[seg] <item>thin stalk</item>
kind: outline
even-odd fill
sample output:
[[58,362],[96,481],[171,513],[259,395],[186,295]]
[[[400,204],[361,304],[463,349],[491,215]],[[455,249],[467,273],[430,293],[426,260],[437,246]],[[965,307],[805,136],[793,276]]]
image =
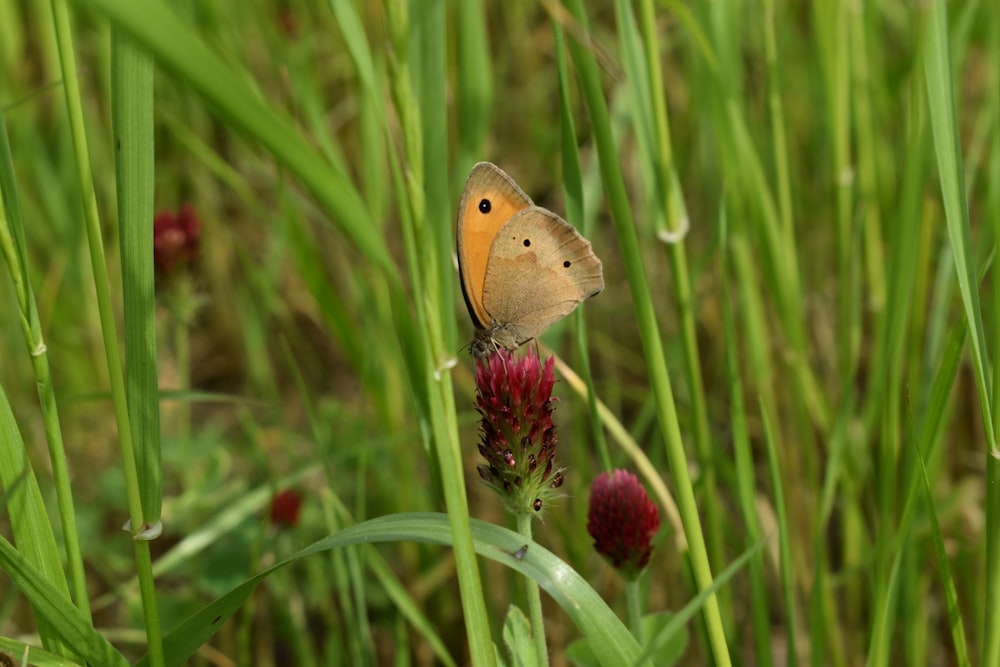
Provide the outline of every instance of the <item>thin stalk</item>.
[[[537,664],[542,667],[546,667],[549,663],[544,621],[539,584],[530,577],[524,576],[523,580],[525,585],[525,591],[531,625],[532,635],[537,657]],[[522,512],[517,514],[517,531],[524,536],[529,543],[532,541],[532,526],[533,516]]]
[[[996,604],[1000,597],[1000,458],[987,452],[986,475],[986,584],[984,592],[985,608],[983,623],[981,656],[983,665],[1000,665],[1000,605]],[[1000,129],[995,127],[993,133],[993,143],[988,213],[986,217],[994,222],[994,238],[1000,238]],[[992,20],[990,34],[990,45],[995,81],[993,86],[992,109],[994,119],[1000,117],[1000,21]],[[1000,414],[1000,375],[994,368],[993,381],[993,411],[995,421]],[[994,302],[994,318],[1000,311],[1000,272],[994,266],[992,287]],[[993,349],[1000,350],[1000,323],[993,319]],[[994,421],[994,430],[1000,430],[1000,423]]]
[[[719,88],[720,104],[717,121],[726,154],[722,157],[724,164],[735,166],[727,177],[732,179],[736,192],[743,193],[755,214],[765,251],[764,266],[771,292],[775,295],[776,307],[790,348],[784,356],[784,362],[794,376],[797,391],[816,429],[825,433],[830,423],[830,409],[826,395],[809,363],[810,356],[806,347],[805,316],[796,254],[787,244],[776,204],[739,98],[735,80],[740,69],[734,64],[740,60],[732,57],[718,58],[719,64],[713,58],[706,58],[706,62]],[[731,6],[724,3],[710,3],[716,51],[732,51],[731,37],[725,28]],[[802,447],[807,469],[815,468],[811,447]]]
[[987,490],[986,509],[986,584],[984,594],[985,608],[983,634],[982,664],[1000,664],[1000,610],[997,603],[1000,593],[1000,459],[988,455],[985,485]]
[[[730,279],[728,259],[724,259],[722,278],[723,327],[726,368],[731,403],[732,437],[735,458],[737,493],[746,531],[746,544],[749,549],[763,540],[763,533],[754,498],[756,483],[743,398],[743,386],[740,376],[735,337],[736,325],[732,310],[729,288]],[[757,664],[765,665],[773,663],[766,591],[763,570],[763,555],[757,554],[750,559],[748,566],[751,591],[750,603],[753,625],[755,656]],[[723,217],[722,252],[728,253],[725,224]],[[795,664],[795,656],[792,654],[786,657],[790,664]]]
[[479,0],[467,0],[455,4],[457,29],[456,39],[457,57],[457,90],[459,105],[459,126],[457,167],[463,175],[478,161],[477,156],[481,153],[483,141],[490,128],[494,106],[494,83],[489,56],[489,37],[484,3]]
[[915,453],[919,461],[921,486],[927,507],[933,541],[938,562],[938,569],[944,591],[948,618],[952,636],[956,662],[962,667],[966,667],[970,664],[965,636],[964,625],[961,615],[957,592],[951,570],[949,559],[936,510],[930,481],[923,456],[917,446]]
[[[83,209],[106,359],[126,485],[127,500],[132,533],[136,535],[146,529],[138,480],[138,474],[127,408],[121,361],[118,352],[118,333],[111,304],[109,280],[85,129],[80,91],[68,9],[64,0],[51,0],[68,114],[75,148],[75,164],[78,182],[83,200]],[[149,544],[144,540],[133,541],[146,626],[150,663],[154,667],[165,665],[157,610]]]
[[[676,490],[679,507],[690,550],[690,557],[696,582],[700,590],[710,589],[713,579],[681,434],[663,347],[658,328],[649,285],[647,281],[616,146],[613,139],[606,101],[601,86],[600,75],[589,44],[574,38],[570,43],[570,50],[577,69],[596,140],[601,170],[623,258],[623,262],[633,299],[639,332],[657,407],[657,413]],[[731,664],[717,596],[713,594],[706,600],[703,610],[711,647],[717,664],[727,666]],[[582,0],[573,0],[569,7],[581,25],[581,38],[589,41],[589,31]]]
[[[560,125],[563,185],[567,220],[584,222],[589,219],[586,215],[579,153],[576,142],[576,131],[570,96],[570,82],[565,53],[565,42],[563,32],[558,23],[553,21],[554,46],[556,55],[560,98]],[[591,434],[603,470],[612,470],[612,465],[606,438],[601,423],[592,377],[587,330],[585,324],[585,308],[580,307],[575,316],[575,324],[580,374],[588,389],[586,396]],[[582,232],[586,235],[588,230],[583,227]]]
[[[703,510],[709,558],[715,567],[721,567],[725,561],[724,546],[724,523],[718,502],[719,496],[716,485],[715,457],[710,434],[707,404],[697,334],[695,303],[688,266],[683,230],[689,224],[681,190],[675,187],[673,153],[660,58],[660,49],[652,0],[641,0],[639,16],[647,68],[656,145],[656,171],[658,190],[664,197],[659,201],[662,215],[667,218],[667,230],[681,236],[667,243],[674,297],[681,323],[684,369],[689,388],[691,403],[694,415],[694,449],[701,469],[700,490],[700,506]],[[727,602],[727,589],[720,591],[720,599]],[[636,86],[647,82],[635,82]]]
[[[47,349],[39,320],[37,306],[24,261],[26,256],[18,239],[23,242],[23,226],[17,202],[14,183],[10,183],[11,192],[7,193],[13,210],[4,211],[5,201],[0,198],[0,252],[6,258],[19,307],[22,332],[32,362],[42,415],[66,552],[70,583],[75,604],[90,621],[91,613],[71,485],[54,387],[48,361]],[[6,175],[14,176],[13,166],[5,125],[0,113],[0,159],[6,163],[3,169]]]
[[[431,430],[431,439],[435,446],[444,499],[452,534],[455,562],[472,664],[487,666],[495,664],[495,660],[479,570],[469,529],[469,506],[465,485],[454,400],[454,392],[450,373],[434,369],[430,352],[428,314],[423,315],[425,326],[416,326],[415,331],[425,355],[423,383],[427,398],[427,407]],[[408,253],[416,253],[412,230],[403,234],[412,237],[407,241]],[[411,281],[418,272],[418,263],[410,261]],[[405,310],[406,304],[395,304],[394,309]],[[420,323],[422,307],[415,307]],[[415,294],[422,294],[416,289],[419,283],[413,282]],[[399,179],[398,165],[394,164],[394,171]],[[422,297],[418,296],[413,303],[421,303]]]
[[828,85],[829,119],[831,136],[835,195],[836,252],[838,291],[838,360],[842,387],[846,387],[855,365],[859,340],[853,326],[854,306],[852,284],[853,258],[852,233],[853,209],[853,188],[856,175],[852,160],[850,136],[850,72],[851,52],[848,45],[847,10],[845,0],[836,0],[829,5],[832,37],[827,43],[833,53],[828,54],[830,68]]
[[782,589],[784,598],[787,628],[786,637],[786,652],[789,665],[797,665],[797,645],[796,641],[798,620],[795,598],[794,565],[792,561],[789,525],[778,452],[774,439],[767,405],[762,399],[759,404],[759,408],[763,423],[770,478],[773,486],[773,499],[778,527],[779,555],[780,561],[779,566]]
[[791,184],[788,155],[781,81],[775,24],[775,0],[763,0],[763,17],[765,56],[769,80],[768,96],[775,167],[776,186],[778,198],[778,213],[784,235],[789,261],[794,261],[795,255],[794,217],[791,195]]
[[627,611],[627,625],[640,646],[646,647],[646,639],[644,635],[642,607],[642,590],[639,584],[639,579],[642,575],[641,573],[637,578],[626,580],[624,589]]
[[407,167],[405,180],[397,155],[390,150],[389,161],[397,192],[401,194],[399,209],[408,270],[413,293],[412,303],[394,303],[393,311],[399,318],[412,307],[416,323],[413,328],[415,359],[410,371],[414,388],[423,396],[433,449],[436,456],[451,531],[463,612],[472,665],[489,666],[496,664],[481,579],[472,541],[468,500],[465,486],[451,375],[446,366],[443,317],[438,295],[423,277],[430,275],[432,284],[436,284],[438,258],[434,251],[438,243],[426,238],[426,210],[423,193],[423,154],[421,124],[407,59],[409,32],[407,2],[387,2],[386,9],[393,50],[389,58],[391,91],[402,130]]
[[[33,565],[39,577],[43,578],[62,596],[60,600],[68,599],[70,593],[55,537],[44,503],[41,491],[26,449],[2,385],[0,383],[0,486],[3,490],[2,508],[8,516],[12,534],[18,545],[16,553],[28,564]],[[44,648],[64,656],[71,656],[72,647],[67,645],[51,621],[41,614],[37,614],[37,632]],[[6,257],[11,257],[16,253],[2,204],[0,204],[0,249]],[[22,328],[27,330],[27,321],[21,316]],[[18,265],[14,262],[10,262],[11,268]]]
[[[448,135],[446,53],[447,37],[445,27],[445,0],[423,0],[410,16],[410,48],[411,70],[415,101],[419,106],[414,115],[419,119],[423,165],[422,182],[424,213],[428,221],[442,222],[453,219],[448,182]],[[421,220],[414,219],[426,232],[422,242],[436,244],[435,262],[422,265],[425,271],[437,270],[437,282],[427,284],[432,301],[428,312],[433,312],[440,334],[433,337],[430,342],[442,344],[434,349],[436,359],[441,359],[456,347],[457,325],[452,308],[455,279],[451,259],[455,244],[451,224],[431,224],[423,226]],[[412,152],[410,161],[415,161],[418,154]],[[445,309],[448,316],[437,317]]]
[[880,212],[880,196],[876,155],[880,140],[875,126],[871,61],[868,52],[866,13],[869,9],[864,1],[851,8],[851,16],[848,28],[850,35],[853,77],[852,96],[857,137],[855,143],[857,147],[858,175],[858,199],[860,204],[866,277],[867,305],[875,318],[879,317],[884,309],[886,300],[885,254],[881,235],[883,227]]

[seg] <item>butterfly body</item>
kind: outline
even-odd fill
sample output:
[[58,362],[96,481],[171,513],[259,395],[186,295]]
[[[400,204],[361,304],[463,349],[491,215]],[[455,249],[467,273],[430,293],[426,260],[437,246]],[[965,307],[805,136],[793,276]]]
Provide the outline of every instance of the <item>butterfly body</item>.
[[485,357],[501,348],[511,350],[538,336],[552,324],[568,314],[582,301],[602,291],[604,286],[602,266],[588,242],[567,222],[551,211],[534,205],[514,181],[495,165],[483,162],[474,166],[466,185],[459,209],[457,229],[459,265],[464,298],[476,330],[470,349],[474,357]]

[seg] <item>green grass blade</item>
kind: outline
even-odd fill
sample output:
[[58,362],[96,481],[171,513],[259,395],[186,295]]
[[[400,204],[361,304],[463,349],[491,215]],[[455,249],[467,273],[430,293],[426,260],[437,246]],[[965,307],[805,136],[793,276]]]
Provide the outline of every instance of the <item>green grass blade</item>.
[[[390,165],[398,196],[403,239],[406,251],[408,273],[413,291],[414,325],[407,330],[411,335],[401,337],[413,389],[422,410],[423,430],[443,495],[452,531],[458,579],[472,665],[493,665],[495,658],[478,563],[475,557],[469,525],[470,513],[464,475],[455,404],[455,395],[450,367],[454,361],[446,320],[454,327],[454,317],[451,301],[441,297],[452,292],[441,283],[443,273],[436,268],[444,263],[450,267],[451,243],[444,249],[443,236],[451,237],[451,224],[443,225],[441,218],[431,219],[426,200],[424,177],[425,166],[441,171],[446,160],[428,165],[424,147],[423,125],[410,60],[413,53],[411,41],[426,41],[439,30],[438,26],[410,27],[406,3],[388,5],[389,31],[393,41],[389,75],[393,99],[403,132],[404,160],[390,153]],[[393,316],[401,318],[411,307],[405,303],[393,303]],[[432,63],[420,71],[423,76],[432,75],[437,65]],[[445,137],[434,137],[435,150],[440,150]],[[432,17],[420,16],[421,23],[432,21]],[[438,84],[428,84],[426,95]],[[435,105],[443,99],[433,99]]]
[[[902,569],[902,562],[907,552],[905,548],[910,536],[917,496],[920,485],[916,466],[909,466],[909,475],[902,481],[905,496],[894,545],[895,553],[885,589],[877,592],[875,608],[879,610],[875,617],[870,640],[869,656],[881,656],[883,663],[889,649],[890,629],[893,623],[892,611]],[[918,423],[919,432],[917,446],[923,460],[933,455],[931,445],[938,440],[937,435],[946,414],[946,406],[955,383],[967,329],[964,322],[954,327],[943,348],[940,359],[940,363],[921,411],[924,416]]]
[[[560,137],[563,191],[565,206],[566,219],[579,226],[581,233],[588,235],[587,220],[583,181],[575,122],[573,115],[571,95],[571,83],[566,56],[565,38],[561,27],[556,22],[552,22],[559,86],[560,114]],[[606,438],[601,423],[593,381],[590,359],[590,348],[585,316],[586,307],[580,307],[575,314],[575,323],[578,359],[581,377],[589,389],[586,394],[591,436],[603,469],[610,470],[612,466]]]
[[[422,268],[427,278],[429,308],[441,311],[435,317],[441,328],[441,337],[446,350],[454,350],[457,338],[457,322],[454,314],[453,299],[456,274],[451,258],[455,245],[448,168],[448,133],[446,57],[445,0],[423,0],[410,15],[410,56],[415,65],[411,69],[421,130],[423,170],[422,183],[425,219],[417,222],[424,228],[425,240],[433,243],[434,253],[424,252]],[[417,159],[417,154],[411,154],[411,161]]]
[[738,81],[742,73],[741,59],[738,55],[741,32],[732,28],[733,19],[728,15],[730,6],[710,2],[706,7],[712,23],[714,46],[719,61],[711,60],[711,73],[718,97],[715,123],[720,139],[722,153],[720,160],[725,169],[724,177],[748,208],[747,219],[763,246],[763,259],[758,261],[775,301],[775,306],[793,353],[785,356],[810,415],[820,430],[826,430],[830,420],[829,400],[820,386],[814,370],[807,362],[807,339],[803,323],[808,319],[803,310],[802,286],[797,257],[787,236],[788,228],[782,224],[761,157],[757,149],[752,129],[739,92]]
[[938,564],[938,570],[945,593],[946,606],[955,652],[955,657],[957,664],[963,667],[970,665],[969,657],[965,639],[964,626],[959,605],[957,593],[942,532],[935,506],[933,494],[928,476],[924,457],[919,447],[915,446],[913,453],[918,457],[919,463],[921,487],[924,493]]
[[457,73],[458,151],[458,156],[455,164],[457,176],[467,174],[473,165],[481,159],[480,154],[493,119],[494,96],[493,75],[489,59],[489,36],[484,3],[479,0],[465,0],[456,4]]
[[356,72],[365,94],[378,104],[375,110],[377,118],[384,118],[384,111],[381,107],[382,96],[379,87],[379,82],[373,57],[360,16],[352,0],[329,0],[329,3],[355,67]]
[[[23,560],[40,581],[62,596],[64,604],[69,600],[69,589],[62,567],[60,554],[37,480],[29,461],[27,452],[4,389],[0,385],[0,487],[12,491],[6,503],[12,533],[20,551],[15,557]],[[38,621],[38,630],[45,648],[62,655],[69,655],[70,649],[60,643],[59,629],[55,628],[37,605],[44,605],[45,601],[37,600],[22,588],[41,617]],[[13,579],[16,575],[8,567],[13,567],[6,558],[1,565]]]
[[[727,253],[725,208],[723,209],[721,223],[722,227],[723,277],[722,291],[723,331],[725,338],[725,364],[731,404],[730,412],[735,460],[737,493],[746,532],[745,542],[749,548],[752,544],[763,542],[763,533],[755,502],[756,483],[743,397],[744,389],[740,374],[735,336],[737,330],[732,308],[729,286],[731,278]],[[750,560],[748,567],[751,596],[750,600],[756,664],[773,664],[769,627],[767,592],[764,581],[763,558],[758,554]],[[789,664],[795,665],[795,653],[788,654]]]
[[[589,641],[603,664],[612,667],[634,663],[642,651],[628,630],[583,577],[541,545],[532,542],[520,559],[513,555],[523,547],[525,540],[518,532],[473,519],[470,525],[477,554],[507,566],[536,581],[562,608]],[[447,515],[427,513],[411,513],[383,516],[345,529],[306,548],[246,581],[192,616],[166,637],[167,665],[181,665],[221,627],[222,623],[233,615],[261,582],[273,572],[299,559],[334,548],[364,543],[412,541],[443,545],[451,545],[451,531]],[[146,667],[146,658],[137,663],[136,667]]]
[[[986,585],[983,598],[987,602],[1000,599],[1000,457],[993,456],[987,458],[986,471]],[[983,218],[993,220],[994,238],[1000,238],[1000,135],[995,120],[1000,114],[1000,21],[993,20],[989,32],[989,59],[993,64],[994,77],[989,112],[994,120],[988,195],[988,208]],[[1000,606],[986,602],[982,632],[982,650],[981,657],[983,664],[1000,664]],[[992,272],[993,313],[1000,312],[1000,273],[995,268]],[[993,371],[993,401],[994,419],[1000,418],[1000,375]],[[1000,328],[994,318],[991,340],[995,349],[1000,348]]]
[[989,374],[989,360],[976,280],[976,268],[973,256],[962,156],[956,115],[948,32],[947,3],[935,2],[930,6],[930,16],[924,52],[924,59],[930,116],[948,233],[965,314],[969,324],[973,363],[979,395],[981,414],[988,446],[995,457],[1000,455],[994,431],[991,386]]
[[996,638],[1000,630],[1000,612],[991,601],[997,600],[1000,589],[1000,459],[990,457],[987,462],[985,483],[987,488],[986,507],[986,558],[987,564],[986,587],[984,593],[986,604],[983,633],[982,664],[996,664],[1000,659],[1000,639]]
[[439,662],[447,667],[457,667],[457,662],[450,654],[442,638],[432,622],[413,599],[411,594],[386,562],[383,556],[375,548],[365,550],[365,563],[379,581],[386,594],[392,601],[399,612],[414,629],[428,644]]
[[[693,294],[692,277],[689,268],[687,239],[690,223],[674,165],[673,152],[660,59],[660,48],[652,0],[640,0],[641,40],[633,29],[623,30],[623,50],[634,53],[626,61],[637,61],[631,69],[630,88],[649,89],[646,95],[636,95],[638,103],[647,105],[650,148],[645,157],[654,188],[655,217],[663,221],[658,238],[666,242],[671,274],[674,300],[679,311],[681,336],[683,348],[683,369],[692,406],[694,450],[702,473],[699,479],[699,506],[703,514],[709,560],[715,567],[721,567],[725,557],[724,546],[725,525],[718,500],[717,463],[722,458],[714,450],[710,432],[707,400],[697,333],[696,299]],[[726,617],[731,616],[729,590],[722,590],[719,596]],[[621,26],[630,25],[634,19],[627,7],[619,7]],[[632,35],[632,41],[626,40],[626,35]]]
[[162,469],[160,459],[160,433],[153,253],[153,194],[154,172],[153,119],[153,62],[124,35],[115,30],[112,39],[112,113],[114,132],[124,315],[126,390],[144,520],[150,524],[160,521],[162,498]]
[[[581,86],[593,127],[601,170],[622,254],[648,370],[657,406],[657,413],[674,482],[698,589],[703,590],[712,585],[712,574],[685,453],[664,352],[656,320],[649,284],[646,277],[616,145],[612,136],[609,116],[597,66],[588,44],[572,39],[570,50],[581,81]],[[708,628],[712,652],[719,665],[730,665],[730,659],[717,597],[711,596],[703,609]],[[574,0],[569,7],[582,27],[583,37],[587,37],[587,21],[582,0]]]
[[42,415],[59,510],[71,586],[75,603],[89,619],[90,613],[86,577],[76,519],[71,482],[47,348],[41,328],[35,296],[29,277],[27,262],[27,249],[12,156],[4,116],[0,113],[0,222],[0,248],[10,272],[19,309],[19,319],[27,350],[31,358]]
[[[64,95],[71,131],[77,183],[83,198],[83,220],[86,232],[106,363],[110,382],[115,419],[125,478],[129,520],[133,537],[139,536],[149,527],[144,518],[133,444],[116,323],[111,302],[110,283],[100,222],[90,153],[84,120],[83,107],[68,7],[63,0],[52,0],[53,18],[64,85]],[[151,574],[151,557],[148,542],[144,539],[136,539],[133,543],[147,625],[147,637],[150,641],[154,667],[162,665],[158,639],[158,626],[155,590]]]
[[786,654],[791,664],[797,664],[797,637],[798,614],[795,602],[795,579],[792,559],[790,525],[788,518],[782,475],[769,416],[765,405],[762,400],[759,406],[764,427],[764,432],[771,482],[773,486],[773,501],[777,518],[780,561],[779,567],[782,592],[784,599],[787,628],[786,633]]
[[107,17],[115,27],[127,33],[156,59],[157,64],[168,70],[203,97],[229,126],[241,132],[267,149],[306,186],[340,228],[352,239],[366,259],[391,277],[395,277],[396,270],[381,236],[357,190],[345,175],[323,160],[295,129],[289,120],[269,105],[247,84],[246,79],[227,65],[196,36],[192,29],[181,21],[168,5],[147,0],[96,0],[79,4],[93,8]]
[[[888,277],[886,310],[878,325],[877,334],[876,360],[867,400],[864,406],[865,432],[871,432],[874,427],[874,420],[883,407],[886,387],[891,378],[898,377],[904,359],[906,337],[911,307],[916,295],[914,291],[919,263],[920,228],[916,225],[896,224],[889,230],[887,239],[888,255],[886,259]],[[917,222],[922,221],[923,189],[926,181],[929,152],[925,114],[922,106],[923,86],[913,86],[915,95],[920,97],[911,114],[899,200],[899,220]]]

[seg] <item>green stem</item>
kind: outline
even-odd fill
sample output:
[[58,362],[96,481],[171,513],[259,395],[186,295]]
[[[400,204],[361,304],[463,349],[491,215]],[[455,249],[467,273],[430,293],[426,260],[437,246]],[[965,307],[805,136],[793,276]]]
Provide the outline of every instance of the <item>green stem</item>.
[[667,229],[680,237],[668,243],[674,299],[679,311],[684,352],[684,369],[689,387],[694,417],[694,445],[702,475],[699,484],[701,492],[700,502],[704,512],[709,560],[718,567],[724,562],[722,513],[719,508],[713,455],[706,398],[697,337],[696,316],[683,231],[689,225],[682,192],[674,185],[679,182],[675,177],[668,112],[659,55],[660,51],[652,0],[643,0],[639,3],[640,20],[648,72],[656,139],[657,160],[654,166],[662,198],[660,204],[663,214],[667,219]]
[[776,177],[779,215],[785,238],[789,261],[795,260],[794,218],[791,193],[790,174],[782,98],[782,92],[775,23],[775,0],[763,0],[763,19],[765,39],[765,50],[769,83],[768,94]]
[[[26,279],[27,274],[21,262],[22,257],[15,246],[13,225],[20,224],[14,213],[8,216],[0,198],[0,251],[6,260],[19,304],[22,332],[32,362],[41,409],[64,539],[74,601],[87,618],[91,619],[90,601],[87,593],[85,573],[76,521],[72,490],[55,394],[48,362],[46,347],[38,318],[38,313],[33,291]],[[0,156],[6,160],[10,155],[5,128],[0,121]]]
[[[732,435],[735,461],[736,489],[746,531],[746,543],[748,548],[763,540],[763,531],[757,511],[755,500],[756,480],[743,398],[744,390],[740,374],[736,342],[736,328],[729,289],[730,277],[725,221],[722,217],[722,240],[723,264],[721,290],[722,298],[725,365],[731,403]],[[770,625],[766,587],[764,581],[764,558],[759,554],[750,559],[748,570],[750,581],[750,605],[752,617],[756,664],[772,664]],[[794,663],[794,653],[787,658]]]
[[456,568],[472,666],[495,665],[495,657],[480,575],[472,541],[468,500],[465,486],[452,379],[444,361],[450,356],[445,341],[444,310],[451,311],[440,306],[440,293],[435,287],[439,273],[436,267],[439,259],[433,250],[439,245],[427,236],[434,231],[428,228],[423,184],[423,139],[420,112],[413,89],[407,56],[410,29],[407,2],[386,2],[386,15],[393,51],[389,56],[391,93],[403,132],[406,161],[405,179],[398,156],[390,150],[389,161],[396,191],[405,195],[399,206],[402,233],[413,295],[412,303],[400,303],[402,295],[394,291],[393,312],[401,318],[403,313],[415,312],[415,323],[405,323],[413,329],[414,357],[410,369],[413,385],[419,393],[430,429],[429,440],[433,444],[452,536]]
[[[562,29],[557,22],[552,21],[559,84],[560,104],[560,129],[564,196],[567,220],[583,222],[587,220],[584,209],[583,186],[575,123],[573,117],[569,75],[565,52],[565,39]],[[598,411],[596,393],[593,389],[593,380],[591,368],[587,330],[585,323],[584,308],[578,308],[575,317],[575,325],[580,376],[588,388],[587,403],[591,433],[598,457],[604,470],[612,470],[611,458]],[[582,231],[586,236],[587,230]]]
[[638,582],[642,575],[641,573],[636,579],[627,580],[625,586],[625,594],[627,609],[627,624],[629,628],[636,640],[641,646],[645,647],[646,641],[643,628],[642,599],[641,590]]
[[983,637],[982,664],[1000,664],[1000,610],[997,601],[1000,594],[1000,460],[987,452],[986,486],[987,490],[986,515],[987,519],[986,540],[986,564],[985,611]]
[[[32,354],[32,360],[40,402],[42,407],[44,426],[49,447],[50,458],[53,468],[53,475],[68,561],[70,578],[76,606],[91,620],[90,604],[86,584],[86,578],[75,516],[75,511],[65,449],[62,437],[55,395],[48,362],[47,353],[43,352],[38,355]],[[45,350],[45,344],[40,336],[35,350]]]
[[[544,667],[549,664],[544,622],[539,585],[534,579],[526,576],[523,580],[525,584],[525,590],[533,636],[537,657],[537,664]],[[517,514],[517,530],[528,542],[532,541],[532,515],[523,512]]]
[[[706,591],[712,584],[712,575],[682,439],[664,352],[653,307],[649,284],[646,278],[636,232],[601,84],[600,73],[588,44],[573,39],[570,46],[593,127],[602,174],[623,258],[623,262],[633,301],[669,465],[676,489],[678,504],[689,546],[692,566],[698,588]],[[727,666],[731,664],[717,596],[707,597],[703,610],[711,647],[717,664]],[[582,0],[573,0],[568,5],[582,27],[581,37],[588,39],[589,31]]]
[[[1000,597],[1000,459],[991,452],[987,452],[986,473],[986,573],[984,625],[982,635],[982,664],[1000,664],[1000,605],[995,603]],[[994,238],[1000,238],[1000,132],[994,131],[990,197],[987,218],[994,221]],[[994,117],[1000,112],[1000,22],[993,20],[990,35],[990,47],[995,78],[992,101]],[[1000,415],[1000,375],[994,366],[993,381],[993,419]],[[1000,313],[1000,274],[995,267],[992,272],[994,313]],[[994,319],[992,340],[994,351],[1000,350],[1000,327]],[[994,423],[994,430],[1000,430],[1000,423]]]
[[[88,148],[68,9],[64,0],[52,0],[52,8],[69,121],[75,147],[75,165],[83,203],[83,209],[106,359],[126,485],[128,507],[132,533],[136,535],[145,529],[135,456],[127,408],[122,366],[118,351],[118,334],[111,302],[107,267]],[[147,541],[137,539],[135,546],[137,573],[139,579],[147,631],[150,663],[153,667],[160,667],[165,664],[157,611],[149,545]]]
[[838,290],[838,358],[841,381],[846,385],[853,367],[856,350],[851,323],[854,305],[851,287],[853,263],[852,235],[854,170],[852,160],[850,137],[850,67],[851,53],[848,42],[847,3],[840,0],[817,6],[818,19],[826,29],[822,33],[826,38],[817,41],[827,70],[826,75],[829,125],[836,218],[836,255]]

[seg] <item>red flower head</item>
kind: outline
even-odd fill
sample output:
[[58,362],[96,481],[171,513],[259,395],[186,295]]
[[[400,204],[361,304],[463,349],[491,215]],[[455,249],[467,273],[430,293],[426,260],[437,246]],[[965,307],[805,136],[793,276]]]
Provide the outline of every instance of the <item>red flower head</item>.
[[296,16],[291,9],[284,9],[279,16],[279,26],[286,37],[293,38],[297,37],[297,25]]
[[269,514],[269,518],[272,525],[277,528],[293,528],[298,524],[299,520],[301,507],[303,500],[301,494],[294,489],[287,489],[280,492],[273,497]]
[[170,211],[161,211],[155,215],[153,232],[154,262],[158,275],[169,276],[177,267],[191,265],[197,259],[200,236],[200,223],[191,204],[184,204],[176,215]]
[[659,529],[660,517],[656,505],[649,500],[647,493],[635,475],[624,470],[602,473],[595,480],[591,489],[587,529],[594,541],[594,548],[626,577],[633,580],[648,564],[653,548],[651,541]]
[[554,383],[554,358],[549,358],[543,365],[533,351],[521,359],[503,350],[485,359],[478,359],[476,373],[477,397],[476,405],[481,417],[481,441],[479,449],[487,464],[478,466],[478,471],[483,480],[503,497],[509,509],[516,513],[539,513],[549,500],[559,495],[556,491],[564,481],[562,469],[555,467],[554,458],[557,444],[556,431],[551,418],[554,400],[551,396]]

